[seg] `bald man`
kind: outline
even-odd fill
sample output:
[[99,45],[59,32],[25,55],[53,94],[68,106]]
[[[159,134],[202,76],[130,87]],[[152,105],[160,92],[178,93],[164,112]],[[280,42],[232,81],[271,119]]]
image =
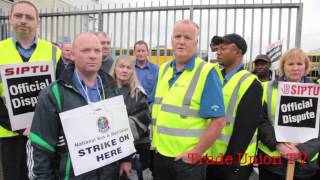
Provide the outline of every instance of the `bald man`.
[[[88,102],[97,102],[105,98],[109,98],[117,95],[116,84],[109,75],[104,72],[99,70],[101,66],[102,58],[102,52],[100,42],[93,33],[86,32],[80,34],[75,38],[71,55],[74,63],[70,64],[57,81],[42,91],[39,97],[30,133],[30,141],[27,147],[31,149],[32,154],[28,154],[29,162],[29,179],[64,179],[68,176],[72,180],[82,179],[99,180],[97,179],[112,180],[118,180],[120,171],[125,172],[128,176],[131,169],[131,162],[123,160],[119,168],[119,162],[115,162],[106,166],[100,168],[75,177],[72,167],[64,133],[61,124],[58,112],[63,112],[75,108],[88,105]],[[54,95],[52,88],[57,87],[61,99],[60,106]],[[59,157],[59,167],[56,166],[57,161],[56,157]]]

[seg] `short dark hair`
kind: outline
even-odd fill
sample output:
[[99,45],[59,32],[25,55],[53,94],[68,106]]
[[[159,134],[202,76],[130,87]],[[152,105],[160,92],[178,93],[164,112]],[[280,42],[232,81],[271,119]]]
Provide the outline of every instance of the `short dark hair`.
[[31,6],[35,9],[36,13],[36,17],[39,18],[39,11],[35,5],[29,1],[16,1],[18,2],[14,2],[11,7],[10,12],[10,17],[12,15],[14,8],[17,4],[27,4]]
[[149,49],[147,43],[145,41],[141,40],[140,40],[136,42],[135,41],[134,47],[134,51],[136,49],[136,45],[145,45],[147,49]]
[[211,42],[212,45],[218,45],[222,43],[222,41],[220,37],[216,35],[212,37]]

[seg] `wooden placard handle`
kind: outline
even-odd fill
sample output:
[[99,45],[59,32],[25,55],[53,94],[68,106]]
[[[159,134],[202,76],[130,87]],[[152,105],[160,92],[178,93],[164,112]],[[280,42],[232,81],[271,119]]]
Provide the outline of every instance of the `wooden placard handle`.
[[295,161],[291,160],[288,160],[286,175],[286,180],[293,180],[295,168]]
[[[287,165],[286,176],[286,180],[293,180],[294,176],[295,166],[295,162],[296,164],[295,160],[291,159],[288,159]],[[292,145],[296,145],[298,143],[292,143]]]

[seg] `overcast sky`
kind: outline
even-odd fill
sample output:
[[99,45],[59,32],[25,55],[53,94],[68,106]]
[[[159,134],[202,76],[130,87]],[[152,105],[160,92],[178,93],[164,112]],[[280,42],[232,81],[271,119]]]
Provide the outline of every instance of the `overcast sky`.
[[[300,0],[304,3],[303,16],[302,32],[301,47],[307,52],[316,49],[320,49],[320,24],[318,20],[320,17],[320,0]],[[100,0],[99,3],[104,5],[110,3],[112,4],[116,2],[120,4],[121,2],[125,2],[127,5],[129,1],[133,4],[136,2],[142,3],[144,1],[130,0]],[[90,5],[95,4],[94,1],[96,0],[84,0],[80,1],[76,0],[64,0],[73,4],[77,4],[78,6],[83,5]],[[272,1],[277,2],[281,0],[245,0],[248,3],[252,3],[253,1],[256,3],[261,3],[262,1],[265,3],[269,3]],[[199,4],[201,1],[208,4],[209,0],[183,0],[187,4],[193,2],[193,4]],[[289,1],[295,2],[299,2],[299,0],[282,0],[282,2],[291,2]],[[219,0],[219,4],[224,2],[227,0]],[[229,4],[235,1],[235,0],[228,0]],[[213,3],[218,2],[215,0],[211,0],[209,1]],[[243,2],[244,0],[236,0],[239,3]],[[177,5],[181,0],[177,0]],[[147,3],[151,1],[151,0],[146,0]],[[173,2],[172,0],[168,3]],[[152,0],[156,2],[158,1]],[[160,1],[165,2],[166,1]],[[296,17],[291,17],[294,18]]]
[[309,51],[311,50],[320,48],[320,25],[319,21],[320,15],[320,1],[318,0],[306,0],[302,1],[304,4],[303,20],[302,35],[302,42],[301,46],[305,51]]

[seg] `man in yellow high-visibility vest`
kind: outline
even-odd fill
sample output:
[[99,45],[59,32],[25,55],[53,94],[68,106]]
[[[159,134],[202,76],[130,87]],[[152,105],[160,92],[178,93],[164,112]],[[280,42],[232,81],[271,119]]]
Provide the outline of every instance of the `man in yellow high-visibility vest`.
[[208,152],[208,158],[213,160],[213,163],[207,167],[207,180],[248,180],[253,168],[252,161],[256,153],[257,141],[257,127],[259,123],[260,114],[262,107],[262,87],[260,82],[256,76],[244,69],[242,61],[247,49],[246,41],[239,35],[233,33],[220,37],[221,43],[217,52],[218,63],[224,67],[221,72],[223,77],[223,92],[226,111],[226,125],[222,130],[221,134],[215,142]]
[[153,136],[152,145],[156,151],[154,162],[154,169],[155,179],[160,180],[204,180],[206,164],[198,162],[199,158],[205,153],[207,149],[215,140],[219,135],[221,130],[225,124],[224,117],[225,113],[221,88],[222,88],[221,80],[218,73],[219,69],[216,65],[204,62],[203,60],[195,55],[198,41],[197,35],[199,30],[197,25],[193,22],[189,20],[181,20],[175,23],[173,33],[171,40],[175,59],[170,62],[164,63],[160,68],[152,107],[153,129]]
[[[13,31],[13,36],[0,42],[0,65],[25,63],[29,62],[50,61],[57,62],[62,52],[49,42],[39,38],[36,31],[39,24],[39,12],[34,4],[28,1],[18,1],[12,5],[9,17],[9,21]],[[3,172],[4,179],[13,180],[21,180],[28,179],[27,174],[26,145],[27,140],[28,129],[15,132],[11,131],[11,127],[7,109],[4,100],[4,92],[2,82],[0,85],[0,131],[1,153]]]

